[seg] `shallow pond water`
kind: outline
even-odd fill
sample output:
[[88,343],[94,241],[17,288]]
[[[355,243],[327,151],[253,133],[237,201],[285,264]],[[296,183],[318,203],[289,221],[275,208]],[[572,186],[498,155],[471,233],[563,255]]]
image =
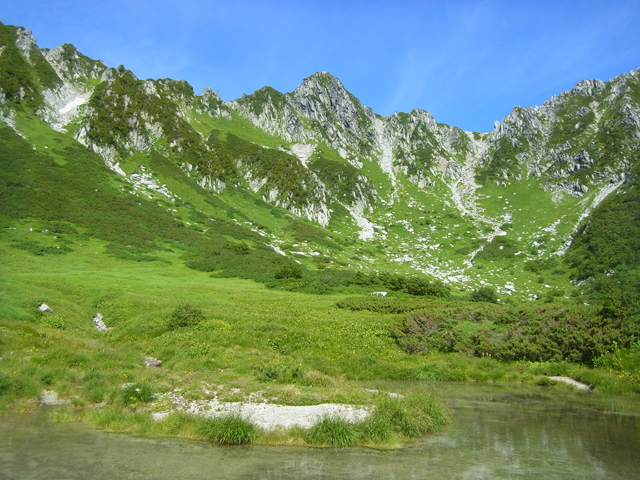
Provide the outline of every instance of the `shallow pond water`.
[[[0,419],[0,479],[346,479],[569,479],[623,479],[640,478],[640,399],[636,397],[573,392],[525,386],[472,384],[439,384],[434,386],[452,407],[453,423],[443,430],[393,452],[359,448],[334,450],[288,447],[223,447],[203,442],[168,439],[152,440],[94,430],[81,423],[56,424],[48,420],[47,408],[42,408],[34,413]],[[407,384],[377,383],[376,387],[401,391]]]

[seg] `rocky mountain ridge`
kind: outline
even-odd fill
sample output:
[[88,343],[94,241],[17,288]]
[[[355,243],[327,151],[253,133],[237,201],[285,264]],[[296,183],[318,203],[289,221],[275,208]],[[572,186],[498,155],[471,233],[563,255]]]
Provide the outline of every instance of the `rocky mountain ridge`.
[[[143,179],[160,198],[176,200],[179,196],[161,185],[149,162],[156,154],[167,159],[212,196],[245,192],[262,202],[318,224],[341,236],[394,246],[388,250],[386,260],[450,281],[470,281],[471,268],[490,251],[498,258],[521,256],[524,261],[564,254],[580,224],[608,197],[624,185],[636,164],[640,133],[640,70],[622,74],[608,82],[587,79],[536,107],[517,107],[488,133],[469,132],[437,122],[429,112],[418,109],[383,117],[364,105],[328,72],[316,72],[292,92],[284,94],[268,87],[227,103],[208,87],[198,97],[187,82],[168,79],[141,80],[121,65],[117,69],[85,56],[68,43],[52,49],[39,49],[30,30],[2,25],[0,56],[1,120],[27,138],[15,120],[32,111],[52,128],[69,135],[101,156],[108,167],[135,187]],[[351,254],[360,268],[376,268],[369,255]],[[273,246],[285,240],[272,239]]]

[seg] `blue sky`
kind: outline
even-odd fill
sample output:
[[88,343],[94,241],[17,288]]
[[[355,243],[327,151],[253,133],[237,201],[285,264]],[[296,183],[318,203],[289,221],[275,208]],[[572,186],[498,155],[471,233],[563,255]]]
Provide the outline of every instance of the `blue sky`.
[[347,89],[382,116],[419,107],[431,112],[437,121],[473,131],[488,131],[516,105],[535,106],[586,78],[607,79],[640,67],[640,1],[523,1],[374,1],[287,1],[113,0],[109,2],[84,2],[61,0],[4,1],[0,5],[0,22],[31,28],[40,47],[52,48],[63,43],[71,43],[88,56],[105,61],[110,67],[123,64],[141,78],[171,78],[187,80],[198,94],[207,84],[227,101],[267,85],[283,92],[293,91],[305,77],[323,69],[340,78]]

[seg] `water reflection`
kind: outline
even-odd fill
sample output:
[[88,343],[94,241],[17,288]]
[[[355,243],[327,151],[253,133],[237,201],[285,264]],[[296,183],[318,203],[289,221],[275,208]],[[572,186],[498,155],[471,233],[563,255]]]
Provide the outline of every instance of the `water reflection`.
[[[454,422],[444,431],[395,451],[379,451],[367,449],[330,450],[274,447],[220,447],[206,443],[176,440],[150,440],[92,430],[81,424],[54,424],[48,421],[46,412],[0,420],[0,478],[39,479],[299,479],[423,479],[427,478],[468,479],[569,479],[635,479],[640,469],[640,407],[637,397],[616,397],[594,394],[541,394],[542,389],[496,385],[437,385],[454,410]],[[402,384],[387,385],[398,392],[403,388]]]

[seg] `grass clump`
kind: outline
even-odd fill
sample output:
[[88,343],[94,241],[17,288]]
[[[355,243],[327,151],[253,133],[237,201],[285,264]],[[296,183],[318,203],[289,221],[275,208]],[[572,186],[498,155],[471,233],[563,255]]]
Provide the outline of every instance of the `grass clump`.
[[252,422],[239,414],[233,413],[225,416],[203,419],[200,424],[198,431],[200,435],[224,445],[234,445],[249,444],[255,439],[257,432],[257,426]]
[[325,446],[335,448],[355,446],[359,439],[359,431],[356,425],[341,417],[336,415],[325,415],[318,420],[307,433],[306,438],[307,442],[312,445]]
[[378,403],[375,410],[369,418],[369,433],[380,435],[384,433],[384,426],[387,425],[396,432],[408,438],[415,438],[430,432],[436,431],[448,424],[450,420],[447,408],[438,398],[431,394],[419,391],[411,393],[404,398],[398,397],[383,397]]
[[359,425],[360,441],[365,444],[383,444],[391,442],[396,436],[392,426],[384,415],[379,415],[374,412]]
[[378,401],[368,417],[362,421],[353,423],[338,415],[325,415],[308,431],[305,437],[306,442],[313,445],[337,448],[359,445],[374,445],[397,444],[403,439],[415,438],[440,429],[449,423],[450,419],[448,409],[435,395],[422,391],[410,392],[406,397],[383,395]]
[[153,389],[147,382],[138,382],[125,386],[122,390],[120,396],[123,403],[128,406],[135,406],[141,403],[147,403],[153,399]]

